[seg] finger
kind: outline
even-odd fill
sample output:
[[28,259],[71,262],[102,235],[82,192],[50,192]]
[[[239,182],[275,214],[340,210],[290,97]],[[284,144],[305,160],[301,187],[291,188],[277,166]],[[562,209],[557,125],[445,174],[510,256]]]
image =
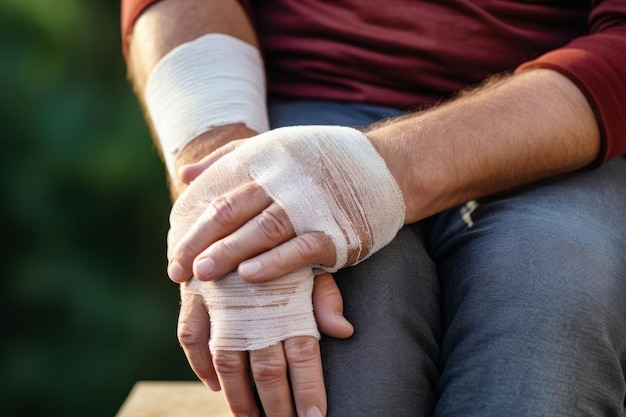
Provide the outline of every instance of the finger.
[[250,351],[250,365],[258,394],[264,409],[266,415],[273,417],[292,417],[295,413],[287,371],[287,363],[282,343],[278,343],[267,348],[259,350]]
[[202,296],[194,294],[183,293],[181,297],[181,306],[177,329],[177,335],[186,357],[192,369],[205,386],[214,391],[219,391],[220,387],[216,373],[212,363],[212,358],[208,347],[209,337],[210,321]]
[[236,416],[259,416],[259,411],[253,391],[249,373],[247,353],[243,351],[216,351],[213,358],[215,368],[219,377],[223,392],[232,414]]
[[175,246],[170,256],[168,268],[168,275],[174,282],[182,282],[188,280],[192,275],[192,262],[199,254],[213,243],[235,231],[249,220],[269,206],[272,202],[263,189],[254,182],[250,182],[212,201],[205,211],[195,222]]
[[322,366],[319,343],[316,338],[309,336],[300,336],[288,339],[283,342],[286,357],[289,368],[289,374],[298,416],[308,417],[312,416],[321,417],[326,415],[327,409],[327,402],[322,370]]
[[200,279],[205,280],[216,279],[233,270],[243,261],[277,246],[296,235],[286,214],[278,204],[271,204],[263,211],[230,235],[213,244],[196,258],[194,262],[193,274]]
[[315,277],[312,297],[314,314],[320,331],[328,336],[338,338],[348,338],[354,333],[354,329],[352,325],[343,315],[343,300],[339,289],[332,275],[328,273],[324,273]]
[[181,166],[178,170],[179,177],[187,186],[192,181],[210,166],[223,156],[231,152],[246,141],[245,139],[231,141],[224,145],[195,163]]
[[265,281],[276,278],[310,265],[316,265],[333,266],[336,262],[336,254],[332,240],[326,234],[319,232],[312,232],[297,236],[274,248],[241,263],[237,270],[240,276],[247,281],[254,282]]

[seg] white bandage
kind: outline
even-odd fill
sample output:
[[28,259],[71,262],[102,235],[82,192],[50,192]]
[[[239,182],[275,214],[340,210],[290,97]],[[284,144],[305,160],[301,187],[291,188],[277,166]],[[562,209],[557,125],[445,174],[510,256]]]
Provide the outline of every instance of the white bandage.
[[259,350],[291,337],[300,336],[310,336],[320,339],[312,308],[312,289],[315,275],[310,267],[271,281],[262,283],[248,283],[242,280],[237,273],[231,273],[216,281],[202,282],[194,278],[181,286],[181,292],[202,295],[210,317],[210,339],[209,346],[212,353],[218,350]]
[[[215,197],[253,180],[257,182],[285,211],[298,235],[309,232],[323,232],[329,235],[335,245],[337,260],[331,271],[359,262],[390,242],[404,223],[404,204],[401,192],[383,160],[363,133],[351,128],[335,126],[299,126],[278,129],[259,135],[217,161],[192,182],[173,206],[168,246],[172,248],[203,213]],[[292,336],[308,334],[319,338],[312,311],[311,294],[314,266],[283,278],[262,284],[244,282],[235,274],[214,282],[200,282],[194,279],[183,285],[183,291],[203,294],[211,315],[211,349],[246,350],[263,348]]]
[[145,103],[156,134],[160,142],[165,162],[170,175],[174,175],[176,158],[185,146],[196,137],[212,128],[229,124],[243,123],[249,128],[260,133],[269,129],[267,112],[264,67],[260,53],[255,47],[229,35],[212,33],[204,35],[190,42],[179,45],[159,60],[149,75],[145,90]]

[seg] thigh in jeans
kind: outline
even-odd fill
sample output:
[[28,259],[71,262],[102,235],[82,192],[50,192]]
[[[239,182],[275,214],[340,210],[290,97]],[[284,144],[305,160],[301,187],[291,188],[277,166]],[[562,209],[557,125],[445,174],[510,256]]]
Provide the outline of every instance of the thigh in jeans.
[[435,416],[498,416],[512,414],[522,416],[621,416],[626,388],[624,373],[626,362],[626,159],[618,159],[597,170],[574,175],[504,196],[471,203],[436,216],[427,244],[437,265],[442,287],[444,320],[447,327],[441,349],[441,375],[438,388],[440,398]]

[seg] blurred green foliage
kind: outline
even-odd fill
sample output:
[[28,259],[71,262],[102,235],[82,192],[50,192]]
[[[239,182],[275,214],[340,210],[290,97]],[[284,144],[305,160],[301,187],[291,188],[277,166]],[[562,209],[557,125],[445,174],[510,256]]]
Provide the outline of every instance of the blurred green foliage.
[[114,416],[136,380],[194,379],[175,337],[179,291],[165,276],[165,240],[170,203],[161,164],[125,74],[125,66],[120,48],[119,0],[1,0],[0,5],[0,143],[0,184],[4,278],[1,282],[3,337],[1,348],[3,388],[0,392],[2,414],[8,416]]

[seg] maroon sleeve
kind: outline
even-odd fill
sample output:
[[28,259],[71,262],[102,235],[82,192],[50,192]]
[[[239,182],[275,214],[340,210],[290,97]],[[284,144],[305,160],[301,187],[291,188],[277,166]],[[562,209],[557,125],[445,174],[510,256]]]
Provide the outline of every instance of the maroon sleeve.
[[598,3],[590,15],[590,34],[576,39],[559,49],[547,53],[532,61],[523,64],[518,68],[517,72],[532,68],[544,68],[556,70],[570,79],[579,87],[589,102],[596,116],[600,130],[602,142],[601,152],[595,166],[610,160],[626,153],[626,2],[605,0],[592,3]]
[[[142,12],[151,5],[159,1],[160,0],[121,0],[121,25],[122,47],[124,56],[127,56],[128,52],[128,40],[135,22]],[[237,0],[248,14],[251,15],[251,9],[249,0]]]

